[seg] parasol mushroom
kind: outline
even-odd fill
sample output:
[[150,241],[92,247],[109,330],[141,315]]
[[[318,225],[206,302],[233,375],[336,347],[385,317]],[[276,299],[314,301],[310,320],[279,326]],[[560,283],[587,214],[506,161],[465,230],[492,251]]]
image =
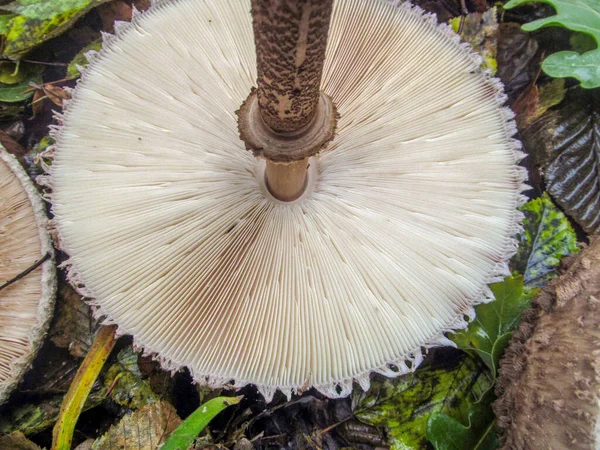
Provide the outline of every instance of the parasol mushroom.
[[47,220],[43,203],[30,179],[16,159],[0,146],[0,404],[4,402],[19,382],[30,365],[46,333],[52,314],[56,289],[56,275],[53,260],[53,251],[50,238],[46,229]]
[[550,449],[588,450],[600,448],[600,349],[600,238],[595,237],[589,247],[581,252],[565,273],[545,287],[535,298],[531,309],[524,312],[518,329],[513,335],[500,366],[500,375],[496,388],[499,398],[494,405],[499,427],[502,432],[502,448],[519,450]]
[[332,2],[253,1],[256,46],[249,1],[179,1],[159,2],[105,38],[102,51],[95,55],[78,85],[55,134],[57,142],[48,176],[59,246],[70,255],[69,277],[83,295],[92,299],[97,311],[170,369],[188,367],[196,381],[211,386],[255,384],[269,401],[278,388],[287,395],[312,386],[331,397],[348,395],[355,380],[366,390],[372,371],[394,376],[416,368],[425,348],[449,343],[443,333],[465,326],[475,304],[492,299],[488,285],[507,274],[506,260],[515,252],[525,175],[518,143],[511,138],[515,128],[499,82],[480,70],[480,58],[448,28],[414,6],[377,0],[341,1],[334,4],[326,51],[324,41]]

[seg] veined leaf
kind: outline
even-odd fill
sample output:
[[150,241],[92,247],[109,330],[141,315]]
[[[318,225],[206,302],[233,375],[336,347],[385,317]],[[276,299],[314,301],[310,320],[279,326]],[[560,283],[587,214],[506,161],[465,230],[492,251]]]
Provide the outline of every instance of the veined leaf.
[[579,80],[583,88],[593,88],[600,87],[600,3],[596,0],[510,0],[503,8],[508,9],[527,3],[538,2],[550,4],[556,9],[557,14],[547,18],[536,20],[523,26],[525,31],[534,31],[546,26],[562,26],[568,29],[589,34],[595,39],[597,47],[582,54],[571,51],[564,51],[553,54],[546,58],[542,65],[543,71],[554,78],[573,77]]
[[548,195],[545,194],[541,197],[530,201],[520,209],[525,215],[523,231],[519,238],[520,242],[518,251],[512,260],[513,271],[523,274],[525,287],[541,287],[550,279],[556,276],[555,270],[559,263],[561,258],[577,251],[577,237],[564,214],[555,206]]
[[558,109],[550,110],[522,132],[522,138],[526,149],[533,157],[537,165],[543,169],[547,190],[552,197],[565,212],[583,227],[585,231],[591,234],[600,231],[600,164],[598,158],[600,151],[600,90],[589,90],[577,89],[569,93]]
[[[164,448],[160,446],[166,436],[174,430],[181,422],[174,407],[167,402],[162,401],[149,404],[131,414],[124,416],[119,423],[111,427],[108,432],[95,441],[91,450],[112,450],[116,449],[125,450],[153,449]],[[184,450],[188,447],[180,447]]]
[[421,366],[416,372],[396,379],[374,379],[370,390],[366,393],[356,392],[353,397],[353,410],[357,419],[369,425],[387,428],[393,449],[409,450],[425,449],[427,441],[426,434],[427,422],[431,414],[442,412],[466,419],[471,403],[475,402],[490,389],[492,381],[486,369],[478,360],[467,355],[463,355],[453,360],[449,365]]
[[495,399],[492,388],[480,399],[472,404],[465,424],[446,413],[435,413],[430,416],[427,426],[427,437],[436,450],[493,450],[499,448],[499,442],[495,426],[495,417],[491,405]]
[[518,324],[523,310],[528,307],[532,298],[535,294],[536,290],[524,292],[523,276],[505,278],[503,282],[497,283],[490,286],[496,300],[490,303],[478,305],[476,309],[476,317],[465,330],[461,330],[450,336],[451,340],[455,342],[460,349],[470,353],[476,353],[488,367],[494,377],[496,377],[499,360],[508,343],[511,334]]

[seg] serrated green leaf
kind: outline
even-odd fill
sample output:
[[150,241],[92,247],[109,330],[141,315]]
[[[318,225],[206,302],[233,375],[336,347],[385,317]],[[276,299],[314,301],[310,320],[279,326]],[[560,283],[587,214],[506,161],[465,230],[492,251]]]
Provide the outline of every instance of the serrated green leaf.
[[521,211],[524,213],[523,230],[519,238],[519,248],[511,263],[514,272],[523,274],[525,287],[541,287],[549,280],[556,276],[555,270],[560,262],[561,258],[577,251],[577,238],[565,215],[554,205],[548,194],[544,193],[542,197],[530,201],[521,207]]
[[175,450],[186,449],[191,445],[193,441],[215,416],[229,406],[237,404],[241,401],[242,396],[236,397],[218,397],[208,401],[202,405],[187,418],[168,438],[161,450]]
[[522,311],[529,306],[531,299],[535,294],[536,289],[524,292],[523,276],[505,278],[503,282],[497,283],[490,286],[496,300],[486,304],[476,306],[476,318],[469,324],[468,328],[450,335],[450,339],[455,342],[460,349],[470,353],[476,353],[496,377],[499,360],[508,342],[511,333],[518,325]]
[[436,413],[431,415],[427,424],[427,437],[436,450],[496,450],[499,446],[499,442],[495,427],[495,417],[491,405],[495,398],[491,388],[480,400],[472,404],[465,424],[450,415],[443,413]]
[[508,9],[524,4],[534,2],[540,2],[552,5],[556,10],[557,14],[547,18],[536,20],[524,25],[523,29],[527,31],[534,31],[546,26],[562,26],[568,29],[589,34],[596,40],[596,48],[581,54],[571,51],[558,52],[547,57],[542,64],[543,71],[554,78],[573,77],[580,81],[582,87],[590,89],[600,87],[600,3],[596,0],[511,0],[503,8]]
[[464,355],[445,365],[432,365],[422,366],[414,373],[395,379],[374,379],[370,391],[365,393],[356,391],[353,395],[353,410],[356,418],[369,425],[387,428],[392,449],[413,450],[426,448],[427,442],[426,434],[427,422],[431,414],[438,412],[450,413],[454,416],[466,419],[471,403],[475,402],[490,389],[492,382],[486,369],[477,359]]
[[0,8],[11,13],[0,20],[0,30],[5,37],[5,45],[3,55],[11,58],[18,59],[42,42],[58,36],[74,24],[80,17],[93,8],[110,0],[16,0]]

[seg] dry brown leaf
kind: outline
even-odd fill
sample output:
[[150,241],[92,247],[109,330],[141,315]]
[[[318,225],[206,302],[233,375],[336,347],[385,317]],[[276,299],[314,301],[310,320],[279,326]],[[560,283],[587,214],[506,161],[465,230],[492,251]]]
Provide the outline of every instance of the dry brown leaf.
[[181,420],[178,416],[174,407],[168,402],[162,401],[157,403],[150,404],[122,418],[120,422],[110,428],[108,432],[98,439],[93,446],[93,450],[112,450],[116,449],[125,450],[152,450],[157,449],[167,436],[171,433],[181,424]]
[[62,108],[63,106],[63,101],[70,99],[70,94],[60,87],[49,84],[43,84],[42,88],[47,97],[56,105]]

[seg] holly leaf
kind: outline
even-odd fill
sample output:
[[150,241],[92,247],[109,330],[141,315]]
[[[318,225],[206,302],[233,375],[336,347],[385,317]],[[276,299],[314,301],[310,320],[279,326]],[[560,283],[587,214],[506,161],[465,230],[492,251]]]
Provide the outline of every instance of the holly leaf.
[[511,263],[514,272],[523,274],[525,287],[542,287],[549,280],[556,276],[556,269],[562,257],[578,251],[576,235],[565,215],[554,205],[548,194],[544,193],[542,197],[530,201],[520,208],[524,215],[523,230],[519,237],[519,248]]
[[561,26],[571,30],[585,33],[591,35],[596,42],[596,48],[582,54],[572,51],[562,51],[551,55],[542,62],[542,69],[549,75],[556,78],[573,77],[580,81],[582,87],[588,89],[600,87],[600,3],[596,0],[510,0],[503,8],[510,9],[523,4],[534,2],[540,2],[552,5],[556,10],[557,14],[547,18],[536,20],[524,25],[523,29],[527,31],[534,31],[546,26]]
[[427,444],[426,430],[429,417],[434,413],[441,412],[465,419],[471,404],[476,401],[491,388],[492,381],[487,370],[478,360],[463,353],[449,362],[431,364],[421,367],[415,372],[396,379],[374,379],[367,393],[355,391],[352,402],[353,410],[355,417],[366,424],[387,429],[392,449],[423,449]]
[[561,208],[580,225],[586,232],[591,234],[600,231],[600,162],[598,158],[600,151],[600,90],[589,90],[578,89],[569,93],[559,109],[550,110],[521,133],[526,150],[533,156],[535,163],[543,169],[548,192]]
[[507,277],[504,281],[490,285],[496,301],[476,306],[476,318],[469,324],[468,328],[450,335],[450,339],[456,343],[457,347],[469,353],[476,353],[483,361],[490,370],[492,375],[496,376],[500,358],[510,339],[511,334],[518,324],[523,310],[528,307],[532,298],[538,290],[534,289],[524,293],[523,276]]
[[430,442],[436,450],[492,450],[500,447],[495,422],[495,417],[491,405],[495,398],[491,388],[480,400],[471,405],[468,415],[468,419],[465,424],[450,415],[443,413],[435,413],[430,416],[427,425],[427,436]]
[[0,7],[1,9],[9,13],[0,16],[0,32],[5,38],[5,43],[3,55],[10,58],[19,59],[40,43],[59,35],[72,26],[80,17],[93,8],[110,0],[16,0]]

